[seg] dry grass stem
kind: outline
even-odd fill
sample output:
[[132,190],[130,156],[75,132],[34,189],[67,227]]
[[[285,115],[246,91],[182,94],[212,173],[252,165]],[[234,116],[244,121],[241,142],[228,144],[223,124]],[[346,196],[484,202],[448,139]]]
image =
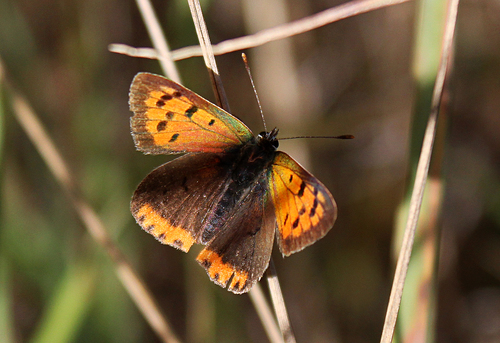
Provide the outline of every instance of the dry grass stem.
[[281,289],[274,264],[273,260],[271,259],[268,270],[267,271],[269,288],[271,297],[275,308],[276,316],[278,320],[278,323],[282,333],[284,341],[287,343],[295,343],[296,341],[286,308],[283,295]]
[[200,44],[202,54],[210,76],[218,105],[230,113],[229,103],[220,77],[210,39],[199,1],[195,0],[188,0],[188,2]]
[[[200,43],[201,48],[205,62],[214,86],[214,92],[221,107],[229,111],[229,106],[220,77],[213,52],[207,28],[203,16],[200,5],[198,0],[188,0],[189,5]],[[282,294],[280,292],[280,296],[275,298],[281,297],[282,301],[274,304],[275,309],[279,308],[276,313],[277,313],[279,319],[279,313],[286,313],[286,310]],[[254,306],[265,306],[262,308],[256,308],[257,313],[265,313],[268,308],[268,305],[262,305],[262,302],[265,302],[265,298],[261,297],[259,302],[254,301]],[[266,320],[262,322],[264,327],[275,326],[275,322]],[[274,339],[270,334],[276,331],[278,329],[266,329],[270,340]],[[283,337],[290,336],[287,332],[283,331],[281,332]],[[281,291],[278,286],[278,291]]]
[[[212,46],[214,55],[221,55],[227,53],[259,46],[274,41],[282,39],[303,33],[349,17],[385,7],[411,1],[409,0],[356,0],[345,4],[337,6],[299,20],[284,24],[249,35],[221,42]],[[113,52],[133,56],[153,59],[155,58],[159,59],[162,54],[159,50],[144,48],[136,48],[128,46],[124,44],[113,44],[108,48]],[[203,55],[202,50],[200,46],[188,46],[170,52],[171,58],[176,61],[193,57],[198,57]]]
[[397,264],[383,330],[381,337],[381,343],[388,343],[392,341],[396,322],[411,254],[418,219],[422,202],[423,195],[428,173],[436,131],[436,127],[439,111],[440,103],[442,98],[445,78],[447,72],[453,45],[453,38],[456,22],[459,0],[450,0],[449,3],[446,24],[443,39],[441,58],[436,80],[434,87],[430,114],[425,133],[417,169],[415,181],[411,198],[410,207],[401,249]]
[[158,53],[158,59],[165,74],[172,80],[181,83],[181,78],[170,56],[170,50],[167,42],[151,3],[149,0],[135,0],[139,9],[153,44],[153,45]]
[[[120,280],[134,302],[159,337],[165,342],[179,342],[144,283],[126,260],[123,254],[109,236],[100,218],[87,202],[83,198],[78,188],[66,163],[35,113],[26,100],[5,81],[7,88],[11,93],[15,117],[40,154],[57,181],[68,195],[73,206],[88,232],[95,241],[104,248],[114,263],[116,272]],[[3,64],[0,60],[0,70],[4,69]]]
[[260,283],[256,283],[249,292],[249,295],[253,303],[259,317],[263,325],[265,330],[268,337],[272,343],[283,343],[283,337],[276,323],[272,312],[262,290]]
[[153,48],[137,48],[129,46],[125,44],[120,44],[110,44],[108,47],[108,51],[116,53],[126,55],[132,57],[138,57],[143,58],[160,60],[160,56],[157,50]]

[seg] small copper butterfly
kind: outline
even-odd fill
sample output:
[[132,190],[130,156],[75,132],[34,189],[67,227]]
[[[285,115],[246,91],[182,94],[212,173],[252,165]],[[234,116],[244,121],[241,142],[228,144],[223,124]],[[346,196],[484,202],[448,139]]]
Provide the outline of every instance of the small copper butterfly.
[[180,85],[161,76],[140,72],[135,76],[130,89],[131,131],[137,149],[147,154],[164,154],[187,153],[152,171],[138,186],[131,201],[131,211],[139,225],[161,242],[187,252],[194,243],[206,245],[196,259],[215,283],[235,293],[246,293],[262,276],[269,264],[275,233],[280,251],[286,257],[318,241],[332,228],[337,216],[336,203],[326,187],[284,152],[278,151],[277,129],[254,136],[248,127],[234,116]]

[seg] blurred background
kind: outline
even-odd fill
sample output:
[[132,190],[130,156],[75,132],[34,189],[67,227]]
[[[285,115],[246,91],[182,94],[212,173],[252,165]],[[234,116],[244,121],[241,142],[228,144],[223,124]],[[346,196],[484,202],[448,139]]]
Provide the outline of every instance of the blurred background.
[[[379,341],[393,275],[394,228],[399,205],[405,196],[410,163],[410,144],[417,90],[415,84],[417,2],[409,2],[349,18],[294,37],[246,50],[269,128],[279,127],[281,136],[354,134],[355,141],[303,140],[282,141],[280,149],[292,155],[328,187],[338,203],[339,220],[325,238],[309,248],[284,260],[276,248],[273,256],[298,342],[372,342]],[[8,81],[27,98],[65,158],[85,196],[103,220],[113,239],[149,286],[180,339],[190,342],[260,342],[268,340],[247,294],[238,297],[213,284],[194,260],[201,247],[195,247],[187,254],[160,244],[139,228],[129,212],[129,201],[136,186],[154,167],[171,160],[173,156],[147,156],[135,151],[129,130],[128,89],[133,76],[140,71],[162,73],[157,62],[110,53],[106,48],[113,42],[139,47],[152,46],[134,1],[2,0],[0,4],[0,54]],[[159,341],[124,290],[105,251],[90,238],[62,190],[13,116],[9,92],[1,93],[0,322],[0,342],[152,342]],[[462,0],[459,11],[453,72],[450,79],[446,117],[442,124],[444,142],[439,152],[438,171],[445,191],[437,224],[441,236],[435,333],[437,342],[500,342],[500,58],[500,3],[495,0]],[[286,1],[208,0],[201,2],[213,44],[299,19],[346,2],[337,0]],[[233,113],[257,133],[263,130],[258,108],[240,56],[239,51],[216,58]],[[152,1],[172,49],[198,44],[186,1]],[[177,62],[185,86],[213,101],[209,78],[201,57]]]

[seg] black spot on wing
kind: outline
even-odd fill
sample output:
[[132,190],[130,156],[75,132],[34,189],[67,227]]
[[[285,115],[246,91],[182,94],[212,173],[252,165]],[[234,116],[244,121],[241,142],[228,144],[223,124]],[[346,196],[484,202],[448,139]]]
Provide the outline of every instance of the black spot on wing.
[[174,112],[170,111],[168,111],[165,116],[167,119],[167,120],[171,120],[175,114]]
[[169,142],[173,142],[176,141],[179,136],[178,132],[177,134],[176,132],[173,136],[172,134],[171,140],[170,138]]
[[317,206],[318,206],[318,202],[319,203],[317,198],[315,198],[313,205],[310,211],[309,216],[312,217],[315,215]]
[[210,126],[212,126],[215,122],[215,120],[213,119],[207,124]]
[[299,193],[298,191],[298,196],[301,197],[303,196],[306,185],[304,181],[303,180],[300,186]]
[[260,226],[256,226],[258,227],[255,227],[255,229],[249,232],[248,235],[253,236],[254,236],[260,231],[261,227]]
[[167,126],[167,121],[160,121],[157,126],[157,131],[160,132],[165,130]]
[[178,91],[175,91],[173,94],[173,96],[178,98],[182,96],[182,93]]
[[182,181],[181,185],[186,193],[187,192],[189,191],[189,190],[186,184],[187,182],[187,177],[184,177]]
[[293,222],[292,226],[294,229],[298,227],[299,222],[299,218],[295,218],[297,219]]
[[288,212],[285,217],[285,219],[283,223],[283,225],[287,225],[285,224],[287,223],[289,216]]
[[207,259],[206,259],[202,261],[201,264],[204,268],[208,270],[209,269],[210,269],[212,263]]
[[188,108],[185,112],[186,117],[191,118],[194,114],[195,113],[198,111],[198,107],[197,107],[193,105],[193,107],[192,105],[189,109]]
[[181,249],[183,245],[183,242],[181,240],[177,239],[175,241],[174,239],[173,246],[175,246],[177,248]]
[[165,101],[161,100],[159,100],[156,102],[156,106],[161,108],[162,107],[165,105]]
[[172,99],[173,98],[172,95],[168,94],[165,94],[161,96],[161,99],[165,101],[168,101]]

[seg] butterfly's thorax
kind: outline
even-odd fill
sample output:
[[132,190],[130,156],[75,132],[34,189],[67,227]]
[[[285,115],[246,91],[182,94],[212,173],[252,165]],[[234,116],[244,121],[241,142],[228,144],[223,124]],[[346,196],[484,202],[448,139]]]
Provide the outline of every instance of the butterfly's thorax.
[[204,222],[204,228],[201,242],[206,244],[224,224],[222,218],[226,218],[227,214],[235,210],[235,208],[250,192],[264,194],[267,190],[263,181],[266,180],[278,146],[278,142],[276,138],[277,129],[267,133],[261,133],[257,138],[253,137],[243,145],[224,155],[219,163],[225,164],[230,173],[230,177],[225,189],[215,206],[214,210],[207,217]]

